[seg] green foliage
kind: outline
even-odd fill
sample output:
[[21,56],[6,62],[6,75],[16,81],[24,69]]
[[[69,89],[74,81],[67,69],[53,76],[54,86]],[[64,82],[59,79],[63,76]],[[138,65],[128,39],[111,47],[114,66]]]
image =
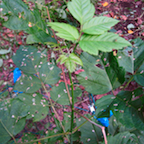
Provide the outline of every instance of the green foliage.
[[[64,23],[58,22],[59,18],[56,22],[48,22],[45,18],[44,10],[46,7],[44,0],[38,0],[35,6],[39,9],[30,10],[28,5],[21,0],[3,0],[2,4],[2,8],[4,8],[3,14],[6,13],[8,17],[8,20],[4,22],[4,26],[13,30],[22,30],[29,34],[26,40],[27,45],[20,47],[12,58],[15,65],[22,71],[22,75],[20,78],[15,84],[13,89],[23,93],[8,98],[7,93],[2,93],[0,101],[0,143],[4,144],[13,142],[10,140],[23,130],[26,123],[26,121],[33,120],[33,122],[37,122],[43,120],[49,113],[49,117],[55,121],[56,127],[51,130],[47,127],[49,132],[44,135],[46,137],[50,136],[52,138],[42,138],[41,143],[62,143],[66,140],[64,130],[68,134],[79,127],[79,131],[74,132],[70,137],[71,143],[82,143],[86,144],[101,143],[103,140],[103,135],[101,129],[86,121],[83,117],[78,119],[74,119],[74,104],[79,100],[81,103],[81,98],[76,98],[78,97],[87,95],[87,93],[96,94],[109,94],[96,101],[97,108],[95,114],[96,118],[109,117],[110,110],[112,110],[114,115],[110,118],[109,122],[110,124],[106,132],[108,143],[133,144],[137,143],[142,144],[144,140],[144,119],[143,115],[144,105],[144,94],[143,90],[144,82],[144,42],[139,38],[132,40],[133,45],[118,35],[110,32],[111,27],[118,23],[118,20],[102,16],[94,17],[95,8],[94,7],[90,0],[73,0],[67,3],[68,8],[71,14],[80,24],[80,28],[76,28],[77,24],[70,22],[66,24],[67,20],[63,18]],[[64,64],[65,68],[65,72],[69,71],[70,84],[68,88],[70,95],[68,98],[68,92],[64,83],[59,81],[61,78],[67,81],[67,73],[66,75],[66,79],[62,72],[61,77],[60,76],[61,70],[56,63]],[[60,122],[56,114],[57,110],[56,107],[58,103],[68,110],[70,104],[72,112],[68,113],[64,112],[62,116],[63,120]],[[23,133],[22,142],[34,140],[39,141],[35,135]],[[134,90],[128,91],[124,90],[132,80],[137,86]],[[47,27],[49,26],[58,33],[55,34],[60,38],[57,39],[58,43],[56,41],[53,37],[52,31]],[[43,48],[32,46],[35,43],[40,43],[44,44]],[[0,54],[5,54],[10,52],[10,48],[9,50],[0,50]],[[96,119],[90,117],[90,115],[86,115],[86,117],[99,124]],[[77,54],[76,49],[81,48],[84,52]],[[66,6],[64,6],[62,14],[68,14],[65,10]],[[75,76],[78,69],[83,71]],[[84,86],[83,91],[78,87],[79,85]],[[57,12],[62,10],[60,9],[56,9]],[[118,90],[119,94],[114,95]],[[51,53],[51,58],[47,56]],[[0,58],[0,67],[2,62]],[[70,103],[69,98],[71,99],[72,103]],[[61,127],[61,122],[64,128]],[[123,90],[120,89],[124,86]]]
[[61,63],[59,64],[65,64],[66,68],[72,73],[76,68],[76,64],[78,64],[82,66],[83,64],[80,58],[73,53],[71,53],[68,57],[64,55],[60,55],[59,59],[56,61]]
[[124,39],[120,37],[116,34],[112,33],[108,33],[106,32],[99,36],[87,35],[83,35],[79,43],[81,48],[85,51],[89,53],[94,55],[98,55],[98,51],[101,50],[99,51],[109,52],[113,50],[111,49],[121,49],[123,47],[131,45],[129,42]]
[[74,41],[75,41],[79,38],[79,34],[78,30],[74,27],[68,24],[63,23],[53,22],[54,23],[50,22],[52,23],[48,23],[54,30],[60,32],[56,34],[58,36],[67,40]]
[[112,95],[108,95],[96,101],[97,108],[96,112],[96,116],[98,117],[103,116],[103,112],[105,116],[109,116],[109,110],[112,110],[116,119],[128,128],[135,128],[141,130],[143,130],[144,128],[144,123],[142,119],[141,120],[142,113],[141,109],[143,106],[142,104],[141,106],[139,102],[139,107],[135,106],[135,104],[132,100],[132,92],[128,91],[121,91],[116,97]]

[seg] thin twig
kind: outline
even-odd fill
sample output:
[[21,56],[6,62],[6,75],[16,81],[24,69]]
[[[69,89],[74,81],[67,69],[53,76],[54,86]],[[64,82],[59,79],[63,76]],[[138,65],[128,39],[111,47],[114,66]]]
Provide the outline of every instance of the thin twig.
[[1,119],[0,121],[1,123],[4,128],[7,132],[13,139],[15,143],[16,144],[17,144],[16,139],[14,137],[5,126],[2,121]]
[[[52,22],[50,16],[49,11],[47,6],[44,8],[46,8],[49,21]],[[53,29],[52,30],[53,34],[55,39],[57,40],[57,38]]]

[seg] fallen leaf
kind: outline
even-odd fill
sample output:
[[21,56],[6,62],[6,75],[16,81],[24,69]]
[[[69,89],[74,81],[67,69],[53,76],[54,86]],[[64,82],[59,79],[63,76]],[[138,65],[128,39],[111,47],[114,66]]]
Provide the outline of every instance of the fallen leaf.
[[102,4],[103,6],[104,7],[108,6],[108,2],[105,2]]
[[132,30],[128,30],[128,33],[131,34],[134,32]]
[[124,15],[121,15],[121,19],[125,20],[126,22],[127,18],[125,15]]
[[75,74],[79,74],[79,73],[84,71],[84,69],[80,69],[76,71],[75,70]]

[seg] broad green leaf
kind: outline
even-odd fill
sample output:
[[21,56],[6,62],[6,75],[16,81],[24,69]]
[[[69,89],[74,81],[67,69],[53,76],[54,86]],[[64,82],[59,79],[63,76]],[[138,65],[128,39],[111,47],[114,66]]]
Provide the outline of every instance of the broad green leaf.
[[133,40],[134,44],[134,47],[128,47],[125,49],[121,51],[121,50],[118,51],[117,56],[118,61],[120,65],[120,66],[124,67],[126,71],[132,73],[133,75],[135,71],[139,73],[143,71],[144,69],[144,59],[143,54],[144,56],[144,41],[143,41],[139,38]]
[[83,25],[82,30],[84,33],[94,35],[102,34],[108,30],[113,26],[119,22],[118,20],[111,18],[110,18],[103,16],[99,16],[101,17],[96,17],[88,21]]
[[123,38],[118,36],[117,34],[111,33],[107,33],[107,32],[99,36],[97,36],[83,35],[79,43],[80,46],[82,50],[83,50],[89,53],[94,55],[98,55],[98,52],[99,50],[105,52],[109,52],[113,50],[111,49],[122,49],[123,47],[130,46],[131,44]]
[[139,85],[144,86],[144,71],[142,74],[138,74],[134,75],[134,79]]
[[138,144],[143,144],[144,140],[144,130],[142,131],[136,130],[132,132],[138,137],[138,142],[139,140]]
[[17,99],[22,101],[23,103],[23,105],[27,105],[30,106],[30,109],[28,113],[27,119],[33,118],[33,120],[34,122],[39,121],[45,118],[49,112],[49,107],[46,105],[48,104],[45,98],[43,98],[43,96],[37,93],[31,94],[26,94],[22,93],[24,94],[19,94]]
[[36,135],[33,134],[28,132],[29,133],[23,133],[23,137],[22,135],[21,142],[25,143],[23,142],[29,142],[37,139]]
[[[52,87],[52,90],[50,92],[51,98],[56,102],[62,105],[69,105],[70,104],[66,88],[65,89],[65,85],[63,82],[58,85],[60,86],[56,86]],[[74,90],[74,100],[76,103],[77,99],[78,98],[75,98],[81,96],[82,92],[81,90],[77,88],[78,89]],[[69,86],[68,86],[70,94],[71,96],[71,91]]]
[[[83,52],[81,56],[81,60],[83,61],[83,66],[84,72],[81,72],[77,77],[80,84],[85,87],[85,90],[93,94],[103,94],[108,92],[120,86],[124,81],[124,77],[125,71],[124,72],[122,68],[121,69],[117,63],[116,59],[112,58],[111,54],[109,54],[109,58],[107,62],[111,65],[109,67],[105,67],[105,65],[102,59],[102,58],[106,58],[104,57],[96,56],[92,56],[87,53]],[[95,66],[99,64],[102,67]]]
[[134,72],[134,66],[133,53],[131,55],[129,54],[132,50],[132,47],[127,47],[126,49],[120,50],[118,51],[117,56],[116,55],[119,65],[122,66],[125,70],[125,71],[133,74]]
[[14,87],[14,90],[18,90],[20,92],[32,93],[38,91],[41,87],[41,82],[36,76],[32,75],[25,75],[23,74],[20,79],[21,80],[17,81]]
[[73,53],[71,53],[68,57],[64,55],[60,55],[59,59],[56,61],[61,63],[59,64],[65,64],[66,68],[72,73],[76,68],[76,64],[78,64],[82,66],[83,64],[81,60],[78,56]]
[[[126,131],[126,132],[119,133],[114,136],[108,136],[107,139],[108,143],[111,144],[134,144],[138,143],[138,139],[135,134],[131,133]],[[104,144],[104,143],[105,142],[101,143]]]
[[58,31],[58,33],[56,35],[67,40],[75,41],[76,40],[79,38],[79,34],[78,30],[74,27],[68,24],[55,22],[50,22],[48,23],[52,28],[53,29],[56,31]]
[[51,63],[47,62],[43,64],[42,64],[40,69],[39,72],[39,78],[46,84],[54,84],[58,82],[60,78],[60,76],[59,75],[61,70],[55,65],[53,64],[49,64]]
[[94,16],[95,8],[93,5],[93,4],[90,3],[90,0],[72,0],[72,2],[68,2],[68,8],[70,12],[76,20],[78,20],[82,26],[86,21],[89,21]]
[[11,16],[8,21],[5,22],[4,25],[6,27],[13,30],[25,30],[29,28],[28,25],[27,21],[22,20],[24,19],[19,18],[16,16]]
[[0,55],[9,53],[11,50],[11,48],[7,49],[9,50],[1,49],[0,50]]
[[19,69],[20,69],[24,72],[30,74],[36,74],[39,70],[40,69],[42,64],[47,61],[46,55],[46,51],[41,52],[36,48],[32,46],[19,46],[21,47],[17,50],[16,55],[15,55],[12,57],[13,61]]
[[97,110],[96,111],[96,117],[103,117],[103,115],[104,113],[104,116],[109,115],[109,110],[112,110],[115,117],[116,117],[117,121],[124,125],[127,128],[137,128],[135,129],[143,130],[144,128],[144,121],[143,123],[142,113],[141,109],[140,109],[132,103],[131,102],[132,96],[132,92],[128,91],[121,91],[116,97],[111,95],[108,95],[96,101]]
[[[93,125],[89,122],[86,122],[86,120],[82,117],[76,120],[77,127],[84,123],[85,121],[86,123],[81,127],[80,126],[81,137],[80,139],[83,144],[95,144],[103,140],[103,137],[101,129]],[[90,118],[90,115],[86,115],[86,117]],[[94,120],[96,121],[95,119],[91,119],[94,121]]]

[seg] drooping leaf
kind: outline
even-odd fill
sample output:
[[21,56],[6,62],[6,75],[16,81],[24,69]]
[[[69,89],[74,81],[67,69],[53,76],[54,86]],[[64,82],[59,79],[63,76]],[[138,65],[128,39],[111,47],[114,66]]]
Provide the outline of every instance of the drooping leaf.
[[105,33],[99,36],[93,36],[87,35],[83,35],[79,43],[80,46],[83,51],[84,49],[84,51],[94,55],[98,55],[98,52],[99,50],[105,52],[109,52],[113,50],[111,49],[122,49],[123,47],[130,46],[131,44],[123,38],[118,36],[117,34],[111,33]]
[[[83,64],[84,72],[81,72],[77,77],[80,84],[85,87],[85,90],[93,94],[103,94],[108,92],[115,88],[120,86],[123,83],[124,77],[125,72],[120,68],[119,67],[117,63],[116,59],[112,58],[113,59],[110,59],[111,55],[109,57],[110,66],[105,68],[104,62],[102,60],[103,57],[97,56],[92,56],[87,53],[83,52],[81,55],[81,59],[83,62]],[[118,71],[115,69],[119,69],[121,73],[122,74],[118,75]],[[98,64],[102,66],[100,67],[96,66],[99,65]]]
[[72,0],[72,2],[68,2],[68,8],[70,12],[73,16],[73,17],[79,21],[82,26],[86,21],[91,20],[94,15],[95,9],[93,5],[93,4],[90,3],[90,0]]
[[36,76],[32,75],[25,75],[23,74],[20,79],[21,80],[17,81],[14,87],[14,90],[18,90],[20,92],[32,93],[38,91],[41,87],[41,82]]
[[[103,140],[101,129],[93,125],[89,122],[86,122],[81,128],[80,126],[81,137],[80,139],[83,144],[95,144],[97,141],[97,143]],[[82,117],[76,120],[77,127],[84,123],[86,120]],[[90,115],[86,115],[86,117],[90,118]],[[93,118],[92,120],[94,120]]]
[[116,97],[111,95],[108,95],[96,101],[97,110],[96,111],[96,116],[98,117],[102,117],[104,113],[104,115],[109,115],[109,110],[112,110],[114,115],[119,122],[123,124],[126,128],[135,128],[141,130],[143,130],[144,128],[144,124],[142,116],[142,112],[140,108],[139,110],[138,107],[132,104],[131,101],[132,96],[132,92],[128,91],[121,91]]
[[58,33],[56,35],[67,40],[75,41],[76,40],[79,38],[79,34],[78,30],[74,27],[68,24],[55,22],[51,22],[49,23],[48,23],[52,28],[53,29],[56,31],[58,31]]
[[[70,104],[66,88],[65,89],[65,84],[64,83],[60,83],[59,86],[55,86],[51,88],[53,89],[50,91],[51,98],[56,102],[62,105],[69,105]],[[74,100],[75,102],[78,100],[75,98],[81,96],[82,92],[78,87],[75,91],[74,89]],[[71,91],[69,86],[68,86],[70,94],[71,96]]]
[[30,109],[28,113],[27,119],[33,118],[34,123],[35,121],[39,121],[45,118],[49,112],[49,108],[48,108],[46,99],[44,98],[43,97],[43,96],[37,93],[31,94],[26,94],[22,93],[24,94],[19,94],[17,99],[21,100],[24,105],[26,105],[30,106]]
[[88,21],[83,25],[82,30],[84,33],[94,35],[102,34],[108,30],[113,26],[118,23],[118,20],[111,18],[110,18],[103,16],[99,16],[101,17],[96,17]]
[[3,63],[3,59],[0,58],[0,67],[2,67]]

